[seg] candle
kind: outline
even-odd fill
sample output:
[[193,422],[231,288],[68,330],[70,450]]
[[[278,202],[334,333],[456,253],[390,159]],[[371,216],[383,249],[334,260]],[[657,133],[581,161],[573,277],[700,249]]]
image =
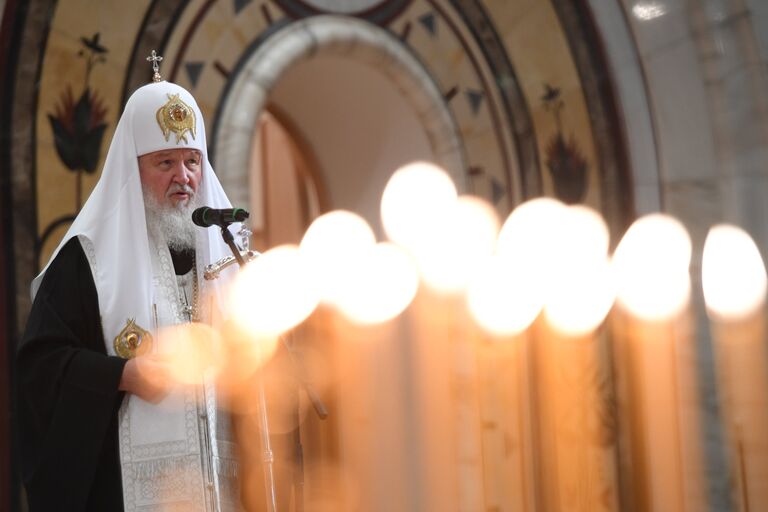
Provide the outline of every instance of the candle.
[[[501,358],[510,366],[481,378],[484,390],[494,391],[506,397],[509,411],[499,411],[497,401],[481,393],[486,409],[492,410],[494,421],[484,420],[513,438],[519,448],[503,466],[508,473],[486,472],[486,489],[512,488],[516,490],[516,496],[498,490],[488,498],[501,501],[486,504],[531,509],[618,510],[618,487],[616,469],[610,367],[604,339],[594,333],[610,308],[613,298],[607,254],[608,229],[599,214],[585,207],[567,207],[554,199],[540,198],[525,203],[513,211],[502,227],[495,254],[483,267],[469,286],[467,300],[469,310],[492,344],[479,345],[486,371],[502,366]],[[488,463],[499,468],[499,453],[487,453]],[[514,487],[508,481],[511,474],[515,476]],[[491,432],[484,437],[495,439]]]
[[620,429],[627,434],[622,443],[623,499],[631,503],[639,510],[661,511],[674,510],[699,510],[702,491],[701,475],[697,472],[700,450],[696,443],[695,417],[688,423],[681,412],[696,400],[687,393],[693,387],[678,370],[680,353],[689,349],[690,328],[688,310],[690,294],[690,274],[691,242],[686,230],[677,220],[662,214],[652,214],[639,219],[631,226],[618,245],[613,258],[613,266],[618,305],[613,316],[619,397],[619,407],[624,413],[620,420]]
[[702,285],[717,354],[717,368],[723,400],[723,414],[729,439],[731,460],[738,487],[738,497],[743,511],[757,511],[768,502],[768,348],[766,344],[765,315],[766,271],[758,249],[749,235],[740,228],[729,225],[718,225],[711,229],[705,241],[702,265]]
[[[480,361],[490,361],[493,354],[504,357],[509,366],[483,379],[486,383],[481,389],[491,393],[495,387],[508,400],[505,404],[511,411],[499,411],[499,404],[489,396],[481,394],[484,406],[483,419],[495,427],[483,436],[492,443],[496,430],[505,432],[518,448],[506,456],[510,459],[503,466],[510,474],[486,473],[486,487],[497,491],[488,498],[500,500],[487,505],[537,510],[551,505],[550,501],[557,490],[557,482],[553,486],[546,482],[546,468],[556,462],[542,442],[550,425],[542,423],[541,377],[538,365],[540,354],[532,324],[539,317],[552,282],[553,263],[556,259],[558,227],[565,209],[563,203],[547,198],[538,198],[519,205],[505,221],[499,234],[495,252],[483,265],[468,287],[467,306],[478,325],[487,333],[486,337],[497,345],[479,349],[481,355],[488,353]],[[487,453],[488,465],[497,466],[498,453]],[[494,366],[485,366],[486,372],[503,363],[497,356]],[[500,492],[503,488],[516,490],[515,496]],[[517,477],[511,486],[507,480],[512,474]]]
[[299,248],[303,264],[307,270],[311,286],[316,289],[322,302],[331,305],[336,305],[342,296],[349,295],[346,288],[356,285],[356,280],[365,273],[362,268],[376,243],[375,236],[367,221],[357,214],[343,210],[335,210],[320,216],[313,221],[302,238]]
[[483,476],[482,427],[479,405],[479,379],[476,348],[462,294],[477,271],[483,269],[494,245],[498,231],[498,221],[494,210],[486,201],[470,196],[457,197],[455,186],[446,172],[429,164],[418,163],[401,168],[393,175],[382,196],[382,223],[390,240],[406,249],[416,261],[422,284],[412,306],[406,312],[403,319],[408,331],[402,335],[406,372],[404,376],[410,384],[407,401],[410,405],[407,421],[412,449],[407,471],[412,477],[412,508],[422,510],[480,510],[486,508]]
[[554,225],[557,231],[550,233],[557,245],[555,258],[547,272],[551,277],[544,303],[544,314],[534,326],[535,360],[540,452],[542,456],[541,477],[542,500],[545,507],[555,510],[619,511],[619,489],[617,467],[617,435],[613,389],[613,376],[607,341],[599,329],[614,299],[609,272],[608,249],[609,236],[607,226],[597,212],[583,206],[572,206],[561,210],[561,220]]

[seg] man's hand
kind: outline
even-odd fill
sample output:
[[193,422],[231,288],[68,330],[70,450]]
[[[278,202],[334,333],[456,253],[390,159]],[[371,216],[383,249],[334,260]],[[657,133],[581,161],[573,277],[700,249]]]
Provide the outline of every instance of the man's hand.
[[170,363],[166,357],[156,354],[150,354],[132,358],[125,364],[119,385],[119,389],[136,395],[146,401],[154,404],[158,403],[167,395],[174,384],[171,374]]

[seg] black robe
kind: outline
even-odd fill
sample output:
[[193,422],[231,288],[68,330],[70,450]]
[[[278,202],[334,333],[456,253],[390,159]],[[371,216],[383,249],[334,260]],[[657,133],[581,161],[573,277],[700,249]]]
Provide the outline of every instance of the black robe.
[[21,445],[20,449],[23,480],[26,486],[30,511],[123,511],[123,504],[117,430],[117,415],[124,393],[117,390],[126,360],[106,355],[97,295],[89,264],[76,237],[64,246],[47,270],[32,307],[23,339],[17,354],[18,421]]

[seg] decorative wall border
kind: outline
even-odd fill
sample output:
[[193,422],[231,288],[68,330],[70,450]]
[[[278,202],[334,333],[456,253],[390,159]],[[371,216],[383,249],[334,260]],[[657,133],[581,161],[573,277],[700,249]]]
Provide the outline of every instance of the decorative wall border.
[[152,72],[146,61],[146,57],[154,49],[161,55],[178,20],[182,11],[186,8],[190,0],[154,0],[147,10],[146,15],[136,34],[136,38],[126,68],[124,86],[120,106],[121,110],[130,96],[137,88],[150,82]]
[[[357,12],[347,13],[351,16],[354,16],[376,24],[384,26],[390,21],[395,18],[410,4],[412,0],[389,0],[379,2],[379,4],[367,9]],[[302,18],[325,13],[301,0],[273,0],[279,5],[288,13],[295,18]]]
[[588,109],[601,172],[603,215],[608,222],[613,240],[617,241],[635,216],[635,209],[625,130],[605,50],[589,5],[583,0],[551,0],[568,40],[568,44],[578,71]]
[[[4,268],[8,316],[5,320],[5,327],[3,349],[9,359],[6,364],[8,385],[0,384],[0,394],[9,397],[10,411],[10,435],[3,435],[1,442],[11,441],[10,450],[0,450],[6,458],[1,463],[17,468],[14,445],[16,425],[12,420],[15,407],[14,367],[12,363],[31,303],[29,292],[29,284],[37,269],[35,257],[37,239],[36,234],[35,152],[36,128],[35,124],[37,105],[39,77],[50,27],[49,22],[56,5],[56,0],[31,0],[27,2],[8,1],[3,18],[2,40],[4,53],[1,82],[3,122],[0,128],[0,172],[9,189],[3,192],[2,210],[3,235],[9,237],[11,243],[6,245]],[[2,480],[10,485],[9,493],[0,493],[8,498],[11,511],[18,507],[20,482],[17,471],[10,471],[9,478]],[[2,421],[3,429],[7,423]]]
[[[519,195],[524,200],[540,195],[542,190],[541,169],[534,126],[530,110],[515,71],[499,35],[488,14],[479,0],[450,0],[451,4],[461,16],[475,39],[485,58],[488,66],[496,79],[496,86],[501,97],[503,110],[514,139],[521,190]],[[511,174],[508,178],[508,186],[518,182]],[[516,198],[514,191],[509,190],[510,198]],[[506,170],[511,173],[513,169]]]

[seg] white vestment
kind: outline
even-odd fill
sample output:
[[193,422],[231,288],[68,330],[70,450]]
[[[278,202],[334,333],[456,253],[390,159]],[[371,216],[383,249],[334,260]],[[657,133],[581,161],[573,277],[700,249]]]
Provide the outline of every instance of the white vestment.
[[[236,450],[227,410],[219,410],[215,387],[210,375],[200,375],[196,382],[179,385],[157,404],[151,404],[133,395],[126,396],[119,413],[119,436],[125,512],[158,510],[164,512],[174,510],[194,512],[225,511],[239,511],[239,488]],[[150,229],[150,248],[152,252],[153,284],[155,301],[153,312],[154,352],[163,353],[172,349],[183,350],[183,340],[173,339],[182,342],[182,346],[171,347],[163,334],[164,329],[186,323],[191,319],[183,308],[195,296],[193,280],[199,278],[194,269],[181,278],[176,277],[168,247],[160,234]],[[203,312],[203,320],[210,321],[210,313]]]
[[[149,232],[147,227],[137,157],[157,150],[187,148],[196,149],[202,153],[202,176],[198,192],[199,204],[214,208],[227,208],[231,206],[208,160],[202,113],[190,93],[174,83],[159,82],[142,86],[129,99],[118,123],[98,183],[52,257],[51,262],[67,241],[77,235],[88,258],[97,292],[107,355],[116,356],[113,341],[132,318],[139,327],[149,331],[183,322],[178,299],[180,293],[167,245]],[[236,476],[238,472],[226,417],[217,414],[215,392],[208,382],[170,393],[160,404],[152,405],[129,393],[119,412],[119,439],[125,511],[183,510],[238,510]],[[226,283],[236,274],[236,269],[224,271],[216,281],[203,283],[200,279],[207,265],[231,254],[217,229],[195,229],[195,271],[199,281],[199,309],[204,317],[226,297]],[[164,133],[158,109],[179,101],[194,112],[194,131]],[[32,282],[33,299],[48,266]],[[163,350],[162,332],[152,349]]]

